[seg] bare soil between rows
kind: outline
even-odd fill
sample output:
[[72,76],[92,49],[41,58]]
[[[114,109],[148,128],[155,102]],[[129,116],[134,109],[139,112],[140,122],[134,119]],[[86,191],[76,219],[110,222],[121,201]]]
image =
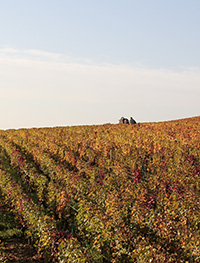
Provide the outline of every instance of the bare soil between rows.
[[[25,236],[21,235],[23,236],[17,237],[13,236],[13,237],[1,240],[1,252],[3,252],[6,257],[6,262],[21,263],[42,263],[43,261],[44,260],[40,259],[35,248],[31,245],[29,244],[28,240]],[[9,212],[9,209],[5,204],[3,200],[0,195],[0,211],[7,212],[5,211]]]
[[4,241],[4,249],[3,249],[6,256],[7,262],[12,262],[19,263],[17,262],[24,263],[33,263],[39,262],[37,263],[43,262],[39,257],[36,252],[34,248],[30,245],[29,246],[28,241],[25,237],[15,238],[15,237]]

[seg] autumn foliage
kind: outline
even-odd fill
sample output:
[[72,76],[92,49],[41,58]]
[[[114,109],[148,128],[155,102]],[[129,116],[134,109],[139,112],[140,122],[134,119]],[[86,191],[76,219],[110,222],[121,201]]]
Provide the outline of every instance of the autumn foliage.
[[16,215],[22,224],[24,231],[36,245],[41,256],[45,262],[106,262],[110,263],[125,262],[200,262],[200,117],[156,123],[140,123],[133,125],[102,125],[10,130],[0,132],[0,188],[5,197],[10,208]]

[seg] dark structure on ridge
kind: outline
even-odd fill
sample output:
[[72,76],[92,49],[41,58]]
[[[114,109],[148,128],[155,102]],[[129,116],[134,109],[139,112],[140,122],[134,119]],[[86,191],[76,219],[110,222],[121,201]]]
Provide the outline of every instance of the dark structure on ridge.
[[136,122],[131,116],[130,118],[130,122],[127,118],[121,117],[119,121],[119,124],[132,124],[130,125],[136,124]]

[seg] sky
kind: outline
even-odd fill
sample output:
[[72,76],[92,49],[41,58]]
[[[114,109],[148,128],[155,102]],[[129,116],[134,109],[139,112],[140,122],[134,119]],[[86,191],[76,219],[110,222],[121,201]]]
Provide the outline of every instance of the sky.
[[132,117],[138,122],[159,122],[196,116],[200,116],[200,51],[199,17],[200,0],[91,0],[0,0],[0,129],[84,125],[111,123],[117,123],[122,116],[128,118]]

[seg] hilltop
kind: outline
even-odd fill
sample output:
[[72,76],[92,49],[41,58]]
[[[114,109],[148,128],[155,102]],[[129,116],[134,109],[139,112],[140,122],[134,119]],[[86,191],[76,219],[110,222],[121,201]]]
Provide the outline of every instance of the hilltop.
[[44,128],[37,128],[0,131],[0,180],[1,190],[7,206],[21,224],[21,228],[30,242],[36,245],[40,257],[48,262],[125,262],[199,262],[200,254],[199,244],[200,236],[200,213],[199,209],[200,195],[200,117],[194,117],[185,119],[154,123],[137,123],[133,125],[115,124]]

